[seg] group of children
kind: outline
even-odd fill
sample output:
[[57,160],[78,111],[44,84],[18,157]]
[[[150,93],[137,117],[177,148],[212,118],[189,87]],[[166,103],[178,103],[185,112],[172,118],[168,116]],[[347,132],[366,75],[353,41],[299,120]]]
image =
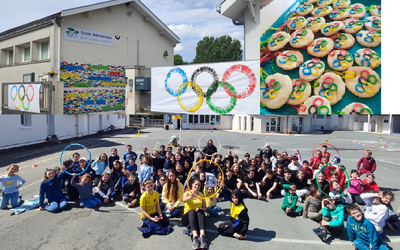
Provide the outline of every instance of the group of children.
[[[102,203],[106,204],[118,199],[124,200],[129,208],[139,204],[143,223],[139,228],[145,237],[154,233],[167,234],[171,231],[168,218],[180,216],[179,206],[183,200],[185,205],[181,223],[191,226],[194,250],[207,247],[202,216],[223,216],[224,212],[217,205],[217,200],[225,199],[232,202],[229,221],[223,222],[218,228],[219,234],[244,239],[249,225],[248,211],[242,198],[267,199],[283,197],[282,209],[288,216],[300,216],[314,220],[321,224],[313,231],[325,242],[328,234],[340,235],[344,227],[344,222],[348,214],[347,229],[351,242],[359,249],[365,249],[359,246],[369,243],[382,246],[378,249],[386,249],[379,235],[385,226],[396,231],[400,208],[395,212],[391,206],[394,195],[390,190],[379,194],[379,188],[375,181],[376,163],[370,150],[365,150],[364,155],[357,164],[357,169],[351,170],[349,179],[346,175],[345,168],[340,162],[340,156],[331,157],[325,144],[309,161],[302,159],[298,149],[292,156],[285,152],[279,153],[267,144],[252,159],[247,152],[242,159],[228,151],[225,157],[218,153],[211,139],[195,159],[196,148],[192,146],[182,147],[177,145],[176,153],[162,145],[158,151],[148,152],[147,147],[143,147],[139,157],[132,150],[132,146],[128,145],[122,159],[118,155],[117,149],[113,148],[109,157],[103,152],[94,162],[89,162],[78,153],[74,153],[72,158],[64,161],[63,166],[46,170],[39,194],[40,209],[55,212],[65,209],[67,205],[67,200],[79,201],[82,206],[92,208]],[[18,205],[18,190],[25,182],[17,173],[18,165],[12,165],[7,169],[9,173],[0,177],[3,185],[1,209],[5,209],[10,199],[12,208]],[[363,174],[367,174],[364,180],[359,179]],[[217,181],[211,186],[213,177]],[[97,187],[97,192],[93,193],[93,187]],[[358,205],[363,206],[364,214]],[[216,193],[220,186],[222,191]],[[191,171],[194,162],[196,167]],[[328,164],[331,160],[336,164]],[[304,207],[297,204],[304,203]]]

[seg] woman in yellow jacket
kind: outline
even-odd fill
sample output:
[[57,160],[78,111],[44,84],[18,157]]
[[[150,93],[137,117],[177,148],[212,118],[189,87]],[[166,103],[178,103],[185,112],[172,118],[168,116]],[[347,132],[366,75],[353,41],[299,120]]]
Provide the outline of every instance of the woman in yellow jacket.
[[206,204],[205,200],[197,198],[199,197],[204,198],[203,194],[200,192],[201,184],[200,180],[196,179],[192,182],[192,186],[191,191],[185,192],[182,200],[185,204],[184,210],[184,214],[182,218],[182,223],[186,228],[189,224],[192,231],[193,239],[193,249],[207,249],[207,242],[205,234],[205,218]]
[[171,170],[167,172],[167,181],[165,185],[163,186],[162,195],[162,201],[160,205],[161,208],[165,214],[168,218],[172,217],[176,217],[180,214],[180,210],[179,207],[182,201],[184,190],[183,186],[180,182],[176,177],[177,175],[175,171]]

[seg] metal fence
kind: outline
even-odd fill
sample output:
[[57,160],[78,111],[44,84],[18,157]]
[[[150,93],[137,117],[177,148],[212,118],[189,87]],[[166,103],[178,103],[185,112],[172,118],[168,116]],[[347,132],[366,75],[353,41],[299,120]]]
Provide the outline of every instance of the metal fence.
[[139,117],[130,117],[129,122],[130,126],[137,127],[163,127],[164,125],[164,119],[147,119]]
[[2,92],[1,99],[1,103],[2,113],[5,114],[17,114],[26,113],[28,112],[23,112],[16,110],[9,109],[8,104],[8,100],[9,96],[8,87],[10,85],[33,84],[40,84],[39,95],[40,112],[44,114],[51,114],[52,112],[52,92],[53,86],[51,81],[47,81],[45,82],[21,82],[5,83],[1,83],[1,88]]

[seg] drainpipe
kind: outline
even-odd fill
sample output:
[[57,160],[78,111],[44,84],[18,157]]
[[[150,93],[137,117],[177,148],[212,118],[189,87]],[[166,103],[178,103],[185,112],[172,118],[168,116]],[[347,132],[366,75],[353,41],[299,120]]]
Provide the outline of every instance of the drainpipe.
[[[243,26],[243,28],[244,38],[245,38],[245,23],[244,22],[240,22],[232,19],[232,23],[236,26]],[[244,47],[243,54],[243,58],[245,58],[245,47],[246,39],[245,39],[244,40],[243,49]]]

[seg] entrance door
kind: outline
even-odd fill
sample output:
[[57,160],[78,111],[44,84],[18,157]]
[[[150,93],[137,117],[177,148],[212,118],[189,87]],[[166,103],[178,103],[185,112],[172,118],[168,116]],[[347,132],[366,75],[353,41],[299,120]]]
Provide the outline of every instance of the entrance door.
[[188,119],[187,115],[181,115],[182,117],[182,129],[187,129],[188,127]]
[[390,132],[389,119],[383,119],[383,123],[382,130],[383,133],[388,133]]
[[377,127],[376,129],[377,124],[377,120],[375,119],[371,119],[371,132],[377,132]]

